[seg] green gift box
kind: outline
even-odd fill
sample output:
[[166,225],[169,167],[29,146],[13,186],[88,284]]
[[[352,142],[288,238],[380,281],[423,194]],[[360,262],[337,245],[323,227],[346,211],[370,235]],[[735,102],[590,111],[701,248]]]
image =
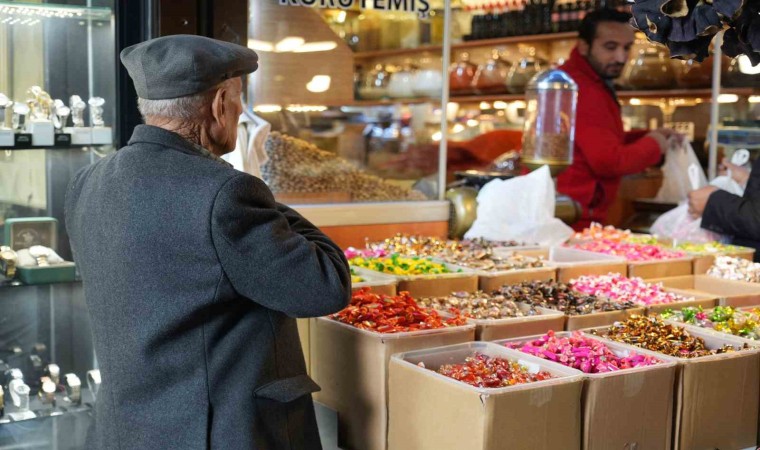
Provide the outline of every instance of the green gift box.
[[[51,217],[29,217],[27,218],[10,218],[5,221],[5,229],[4,243],[16,251],[26,249],[34,245],[40,245],[57,250],[58,240],[58,220]],[[26,284],[42,284],[72,281],[76,279],[76,266],[74,262],[65,261],[61,263],[43,267],[35,266],[17,266],[16,277]]]

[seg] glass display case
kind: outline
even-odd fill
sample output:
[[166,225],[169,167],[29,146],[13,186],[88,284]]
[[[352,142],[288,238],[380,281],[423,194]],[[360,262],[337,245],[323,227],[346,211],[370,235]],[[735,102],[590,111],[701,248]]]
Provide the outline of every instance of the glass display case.
[[[89,412],[93,399],[87,384],[88,372],[97,368],[82,285],[76,277],[64,221],[64,199],[68,182],[78,170],[114,150],[116,115],[116,52],[113,1],[86,2],[89,6],[11,2],[0,2],[0,109],[0,240],[15,253],[15,262],[9,257],[2,258],[0,280],[0,378],[4,392],[4,410],[0,417],[0,448],[82,448],[90,417]],[[8,279],[12,271],[15,264],[16,278]]]

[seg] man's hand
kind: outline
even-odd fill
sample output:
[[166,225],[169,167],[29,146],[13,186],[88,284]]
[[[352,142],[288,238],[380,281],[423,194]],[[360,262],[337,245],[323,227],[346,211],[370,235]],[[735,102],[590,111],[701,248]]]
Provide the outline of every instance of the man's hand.
[[685,136],[669,128],[662,128],[650,131],[647,136],[654,139],[658,142],[662,154],[665,154],[671,146],[671,141],[676,141],[679,145],[683,143]]
[[690,192],[688,196],[688,210],[691,215],[696,218],[701,217],[703,213],[709,198],[712,193],[718,190],[718,188],[713,186],[708,186],[703,188]]
[[655,131],[661,134],[667,139],[673,138],[680,144],[682,144],[685,138],[685,136],[679,133],[672,129],[668,128],[660,128]]
[[735,165],[731,163],[725,158],[722,161],[722,166],[731,171],[731,178],[743,187],[746,187],[750,174],[750,170],[744,167]]

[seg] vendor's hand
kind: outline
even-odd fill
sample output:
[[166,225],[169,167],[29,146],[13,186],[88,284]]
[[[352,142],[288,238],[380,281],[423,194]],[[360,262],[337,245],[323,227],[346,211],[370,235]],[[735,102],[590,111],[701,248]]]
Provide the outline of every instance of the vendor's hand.
[[722,166],[731,171],[731,176],[737,183],[743,187],[746,187],[750,174],[750,170],[742,166],[738,166],[731,163],[725,157],[722,161]]
[[667,139],[664,134],[661,133],[657,130],[651,131],[645,136],[651,138],[655,140],[658,144],[660,149],[661,154],[665,154],[670,146]]
[[714,186],[706,186],[706,187],[693,191],[688,194],[688,210],[691,215],[696,218],[701,217],[703,213],[709,198],[712,193],[718,190],[718,188]]
[[667,139],[673,138],[680,144],[682,144],[685,138],[684,134],[679,133],[674,130],[670,128],[660,128],[655,131],[663,135]]

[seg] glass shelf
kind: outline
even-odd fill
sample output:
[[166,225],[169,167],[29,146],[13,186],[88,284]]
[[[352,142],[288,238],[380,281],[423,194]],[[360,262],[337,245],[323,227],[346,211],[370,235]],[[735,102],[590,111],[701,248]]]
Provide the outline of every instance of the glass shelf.
[[61,19],[110,21],[112,16],[112,9],[105,7],[90,7],[54,4],[24,3],[18,2],[0,1],[0,23],[11,25],[34,25],[45,19],[57,18]]
[[26,284],[16,279],[12,280],[6,280],[0,281],[0,289],[11,288],[21,288],[25,287],[30,288],[60,285],[75,284],[80,284],[82,279],[78,278],[74,280],[51,283],[31,284]]

